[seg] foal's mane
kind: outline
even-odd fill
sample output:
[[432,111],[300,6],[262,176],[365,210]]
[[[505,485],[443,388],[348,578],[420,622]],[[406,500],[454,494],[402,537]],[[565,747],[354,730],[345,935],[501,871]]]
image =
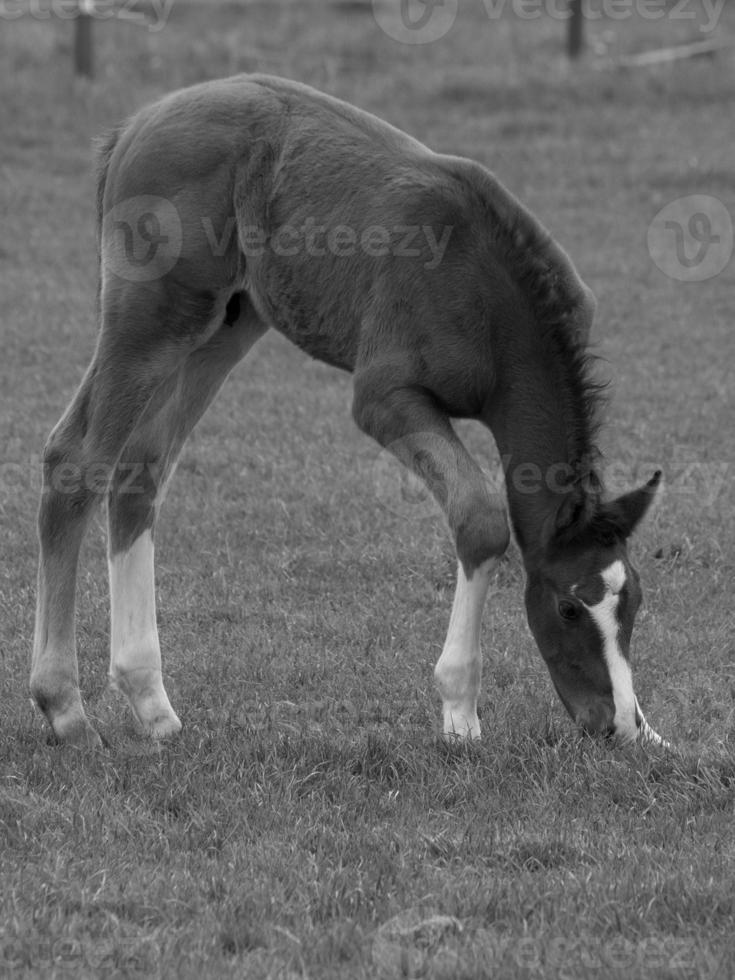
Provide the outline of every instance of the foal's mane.
[[575,471],[575,480],[588,481],[590,491],[601,486],[596,470],[601,454],[597,445],[606,383],[595,378],[595,367],[598,360],[570,322],[578,302],[566,287],[563,271],[550,264],[546,249],[548,244],[541,236],[518,247],[516,234],[508,242],[508,266],[530,305],[544,354],[554,373],[567,432],[568,461]]
[[597,444],[607,383],[595,377],[595,368],[599,358],[590,352],[585,331],[580,329],[585,317],[585,290],[571,261],[545,228],[518,202],[506,192],[500,199],[497,186],[486,188],[485,205],[490,211],[492,234],[507,271],[518,286],[529,305],[545,361],[551,366],[567,435],[567,462],[571,468],[568,485],[572,498],[566,537],[573,538],[586,528],[591,530],[600,511],[603,487],[599,471],[602,455]]
[[566,508],[567,527],[558,526],[557,542],[571,541],[584,530],[595,527],[602,499],[603,485],[599,469],[602,455],[597,442],[602,422],[602,411],[607,383],[596,378],[594,372],[598,359],[570,323],[576,302],[569,292],[563,271],[548,262],[548,235],[545,231],[521,248],[514,244],[518,236],[512,236],[509,257],[517,280],[530,304],[545,357],[553,370],[567,435],[568,462],[572,470],[569,485],[572,506]]

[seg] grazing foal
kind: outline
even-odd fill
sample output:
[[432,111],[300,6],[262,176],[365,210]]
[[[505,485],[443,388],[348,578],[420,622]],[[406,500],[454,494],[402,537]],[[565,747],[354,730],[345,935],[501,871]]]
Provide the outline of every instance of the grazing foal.
[[510,541],[506,513],[452,428],[450,418],[478,418],[492,431],[504,463],[509,515],[525,564],[527,617],[556,688],[573,719],[588,732],[661,741],[644,721],[634,694],[627,654],[641,587],[625,551],[627,539],[649,506],[658,479],[616,500],[604,501],[595,465],[596,390],[584,351],[596,303],[563,250],[485,168],[466,159],[438,154],[365,112],[295,82],[266,76],[241,76],[181,90],[140,111],[101,147],[98,188],[101,323],[94,357],[71,404],[51,434],[45,452],[39,527],[41,550],[31,689],[59,741],[98,744],[81,702],[75,645],[75,586],[80,545],[97,502],[107,498],[111,608],[111,681],[126,696],[141,726],[153,736],[168,736],[182,727],[163,687],[154,593],[154,526],[164,491],[185,440],[233,367],[271,326],[311,355],[354,374],[354,421],[423,480],[446,514],[458,555],[458,577],[447,637],[435,670],[446,735],[479,738],[477,703],[481,675],[480,620],[493,568]]

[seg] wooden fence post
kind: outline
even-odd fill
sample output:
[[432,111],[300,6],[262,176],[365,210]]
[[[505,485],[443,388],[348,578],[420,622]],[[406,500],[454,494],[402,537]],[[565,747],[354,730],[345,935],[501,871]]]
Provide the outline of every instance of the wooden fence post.
[[583,46],[583,26],[584,24],[582,0],[569,0],[570,16],[568,22],[567,52],[570,59],[575,59],[580,56]]
[[93,38],[92,27],[94,7],[93,0],[79,0],[79,6],[78,15],[75,22],[74,57],[75,74],[92,78],[94,71],[93,46]]

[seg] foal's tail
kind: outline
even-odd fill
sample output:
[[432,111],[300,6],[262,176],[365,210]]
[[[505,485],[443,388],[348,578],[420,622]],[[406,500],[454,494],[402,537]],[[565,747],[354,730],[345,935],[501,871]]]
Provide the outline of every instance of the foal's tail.
[[[98,257],[98,265],[101,265],[101,246],[104,198],[110,161],[122,131],[121,127],[110,131],[98,139],[94,143],[96,155],[96,226]],[[100,314],[101,298],[101,274],[98,278],[97,300],[98,314]]]
[[110,161],[122,129],[114,129],[95,141],[96,161],[96,213],[98,244],[101,234],[102,225],[104,196]]

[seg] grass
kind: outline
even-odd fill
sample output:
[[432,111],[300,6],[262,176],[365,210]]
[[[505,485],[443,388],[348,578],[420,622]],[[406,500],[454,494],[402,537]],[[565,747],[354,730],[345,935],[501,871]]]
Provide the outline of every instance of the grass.
[[[728,116],[734,93],[731,53],[643,72],[601,72],[590,58],[572,71],[562,59],[563,26],[547,19],[487,21],[481,4],[464,5],[451,32],[437,44],[401,49],[378,31],[367,7],[316,3],[189,4],[178,1],[164,30],[153,34],[124,23],[96,25],[98,77],[92,84],[70,78],[70,23],[25,19],[6,24],[0,37],[2,266],[0,636],[0,974],[16,977],[277,977],[728,978],[733,972],[735,766],[732,584],[735,571],[732,268],[699,285],[662,276],[645,250],[647,225],[666,202],[693,193],[715,195],[735,214],[735,184]],[[541,216],[572,254],[601,302],[595,340],[615,384],[603,441],[613,482],[630,487],[662,464],[668,491],[633,546],[647,596],[634,636],[637,693],[651,723],[678,745],[673,754],[612,749],[578,737],[559,704],[522,618],[522,568],[514,551],[500,567],[488,605],[482,746],[452,752],[436,739],[438,708],[430,677],[446,628],[454,577],[453,548],[439,519],[402,501],[392,470],[349,420],[350,379],[305,358],[275,335],[266,337],[234,375],[185,450],[158,532],[159,606],[168,690],[186,728],[178,741],[156,747],[139,738],[122,703],[106,689],[107,607],[103,533],[96,527],[85,549],[80,580],[79,641],[82,694],[109,747],[96,755],[51,746],[26,694],[36,558],[35,522],[40,447],[81,377],[93,345],[95,270],[89,139],[146,99],[177,85],[239,70],[267,70],[303,79],[374,110],[438,148],[484,160]],[[693,36],[691,22],[590,22],[590,44],[631,52]],[[461,434],[491,473],[499,466],[486,433],[464,424]],[[725,9],[719,31],[735,30],[732,10]]]

